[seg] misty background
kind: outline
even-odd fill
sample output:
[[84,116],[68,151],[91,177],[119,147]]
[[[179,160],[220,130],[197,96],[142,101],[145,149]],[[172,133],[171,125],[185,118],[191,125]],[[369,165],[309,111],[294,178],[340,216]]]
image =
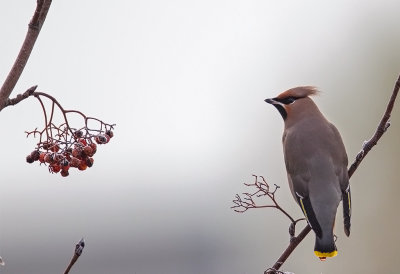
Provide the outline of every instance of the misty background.
[[[111,143],[98,147],[94,167],[83,172],[73,170],[67,178],[47,173],[47,167],[25,163],[25,158],[35,147],[38,139],[27,138],[24,132],[44,125],[40,104],[33,97],[0,112],[1,129],[0,254],[6,262],[0,273],[15,274],[63,273],[80,238],[85,236],[86,248],[71,273],[122,274],[259,274],[272,265],[288,244],[288,219],[273,209],[258,209],[239,214],[230,209],[235,194],[248,190],[242,183],[253,181],[252,174],[264,175],[271,184],[281,185],[277,199],[293,216],[302,217],[288,189],[281,144],[283,123],[278,111],[263,101],[297,85],[315,85],[323,92],[314,99],[327,118],[336,125],[342,135],[351,163],[361,148],[362,142],[372,136],[382,115],[400,70],[399,1],[240,1],[234,0],[174,1],[58,1],[54,0],[28,63],[11,97],[37,84],[39,90],[55,96],[65,108],[80,110],[86,114],[117,125]],[[392,114],[392,126],[364,161],[351,179],[353,204],[352,229],[350,239],[344,235],[340,205],[336,226],[338,256],[321,263],[313,253],[314,235],[310,233],[284,265],[282,270],[299,273],[398,273],[399,219],[398,213],[400,134],[400,107],[397,103]],[[37,1],[0,1],[0,79],[4,81],[18,53]]]

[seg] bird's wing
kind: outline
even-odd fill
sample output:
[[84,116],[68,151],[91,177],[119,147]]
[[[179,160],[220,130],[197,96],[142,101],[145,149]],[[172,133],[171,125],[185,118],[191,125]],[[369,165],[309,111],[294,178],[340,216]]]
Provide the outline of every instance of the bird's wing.
[[343,202],[343,211],[344,225],[344,229],[346,236],[349,236],[350,235],[351,219],[351,199],[350,184],[348,187],[348,190],[343,192],[342,196]]
[[351,221],[350,223],[352,207],[351,209],[351,196],[349,180],[347,167],[348,163],[348,159],[341,136],[336,127],[332,124],[330,124],[330,129],[331,127],[333,133],[334,139],[337,143],[337,146],[341,148],[336,150],[333,156],[333,160],[338,168],[335,172],[339,178],[340,185],[342,193],[343,208],[344,228],[345,233],[348,237],[350,234]]
[[331,149],[331,154],[332,160],[334,164],[337,168],[335,172],[339,179],[341,190],[344,191],[348,188],[349,184],[348,172],[347,170],[348,160],[345,148],[340,134],[336,127],[332,124],[330,124],[330,128],[332,131],[330,143],[335,147],[335,149]]
[[290,132],[285,132],[283,138],[285,162],[288,176],[289,184],[293,195],[300,207],[309,224],[318,236],[322,237],[322,230],[312,206],[308,190],[308,185],[311,178],[311,174],[307,162],[309,158],[306,151],[304,149],[304,145],[303,138],[294,132],[288,131]]

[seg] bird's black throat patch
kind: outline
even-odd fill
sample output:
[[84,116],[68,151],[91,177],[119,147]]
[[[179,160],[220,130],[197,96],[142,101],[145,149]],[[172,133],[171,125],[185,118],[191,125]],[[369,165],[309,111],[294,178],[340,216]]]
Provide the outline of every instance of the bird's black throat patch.
[[277,108],[277,109],[281,115],[284,121],[285,119],[286,121],[287,115],[287,113],[285,109],[282,105],[277,104],[273,104],[274,107]]

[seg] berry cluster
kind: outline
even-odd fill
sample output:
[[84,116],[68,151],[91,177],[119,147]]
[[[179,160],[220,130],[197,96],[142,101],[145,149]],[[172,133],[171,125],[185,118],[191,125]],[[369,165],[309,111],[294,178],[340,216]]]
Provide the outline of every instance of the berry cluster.
[[[76,168],[79,170],[85,170],[89,167],[92,167],[94,162],[93,157],[97,150],[97,144],[107,144],[113,136],[113,131],[115,124],[106,123],[96,118],[87,116],[79,110],[65,110],[62,106],[55,98],[48,94],[41,92],[34,92],[34,96],[39,102],[43,112],[45,127],[41,130],[36,129],[26,133],[27,137],[31,135],[39,137],[39,142],[34,151],[29,154],[26,158],[27,163],[31,163],[38,161],[48,167],[50,173],[59,173],[64,177],[68,176],[70,168]],[[82,127],[76,128],[72,127],[71,116],[74,116],[74,123],[77,123],[76,118],[80,118],[83,123]],[[60,112],[63,122],[57,126],[54,122]],[[50,102],[50,109],[48,104]]]
[[[42,164],[48,165],[49,172],[54,173],[59,173],[64,177],[69,176],[69,168],[76,168],[82,171],[93,166],[94,161],[93,156],[97,150],[97,144],[107,144],[113,136],[113,132],[110,129],[106,130],[99,130],[96,135],[90,134],[90,130],[85,127],[85,133],[81,130],[76,130],[71,134],[69,134],[68,128],[61,132],[64,134],[58,134],[59,138],[52,138],[48,141],[40,142],[35,150],[30,153],[26,158],[27,163],[31,163],[38,161]],[[69,135],[71,135],[69,138],[64,138]],[[29,132],[28,135],[35,132]]]

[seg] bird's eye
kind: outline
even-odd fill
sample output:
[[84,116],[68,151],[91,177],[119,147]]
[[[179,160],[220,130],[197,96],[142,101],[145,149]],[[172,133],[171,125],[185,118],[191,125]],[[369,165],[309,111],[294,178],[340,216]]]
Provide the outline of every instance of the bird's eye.
[[296,98],[289,96],[291,97],[287,97],[281,100],[282,103],[285,104],[293,104],[291,103],[295,102]]
[[299,97],[288,96],[290,97],[280,98],[274,98],[272,99],[283,104],[288,105],[294,103],[298,98]]

